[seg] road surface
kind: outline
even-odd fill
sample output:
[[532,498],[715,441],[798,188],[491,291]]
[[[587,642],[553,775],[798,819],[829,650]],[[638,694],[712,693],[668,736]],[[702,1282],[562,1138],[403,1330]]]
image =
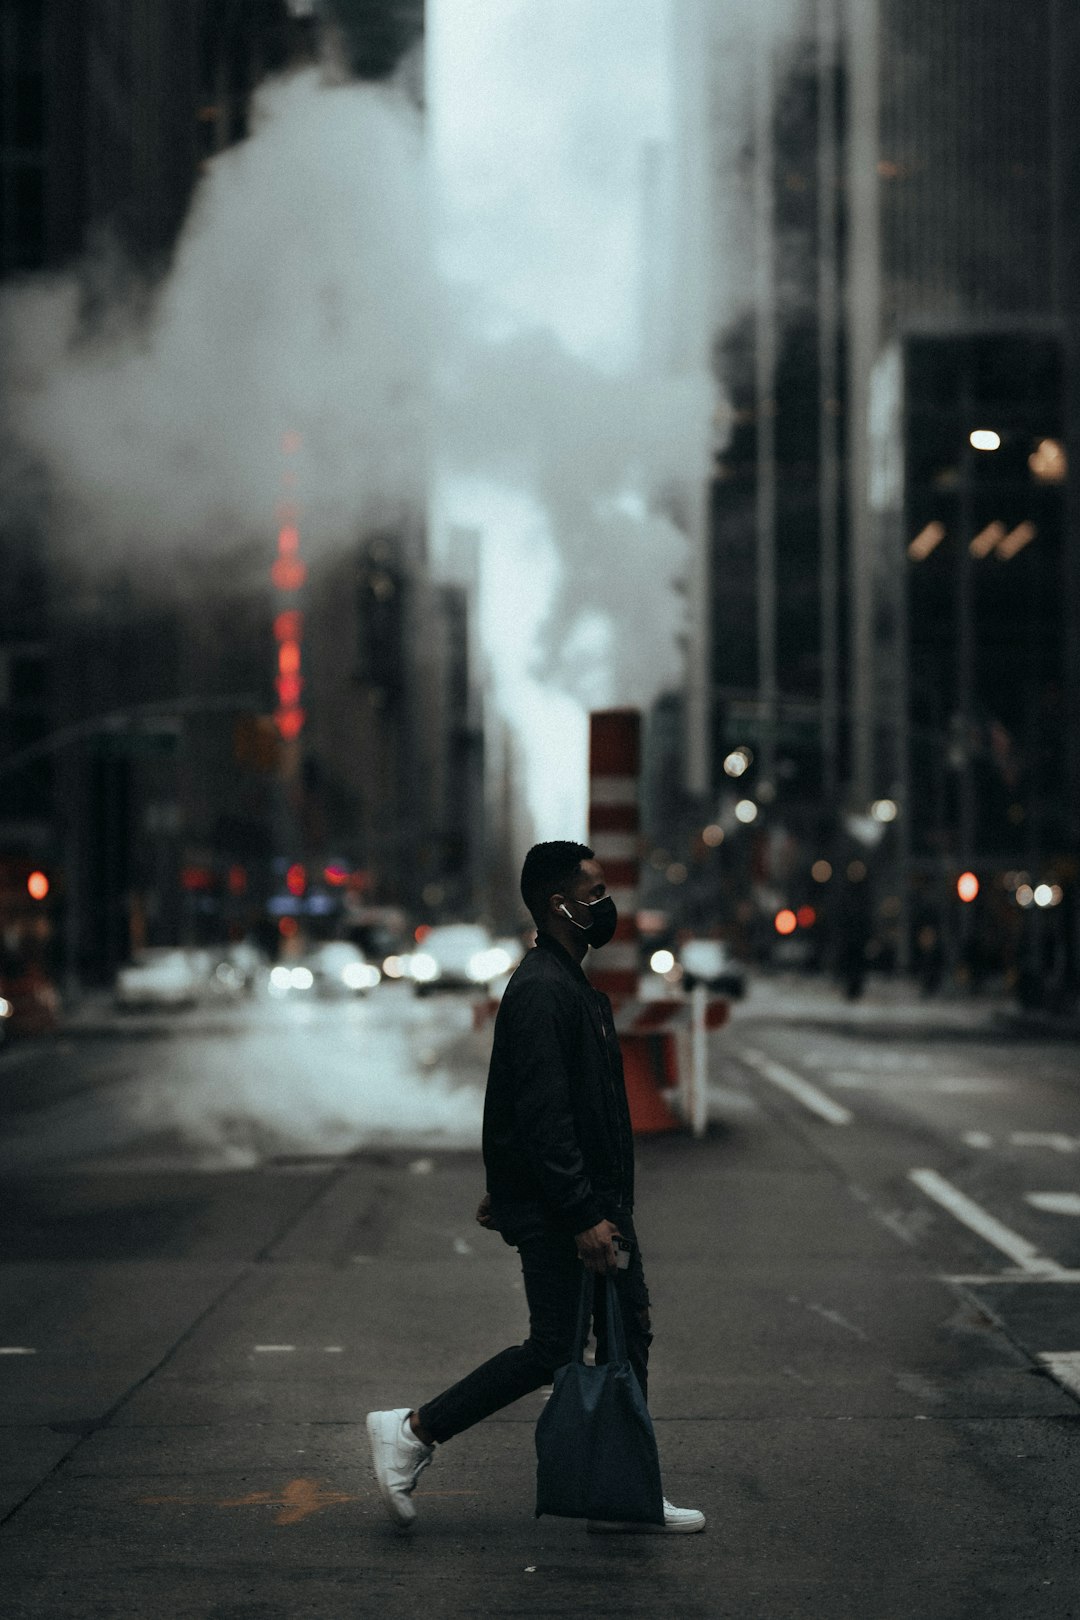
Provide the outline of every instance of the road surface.
[[709,1515],[706,1534],[691,1538],[593,1539],[578,1524],[532,1517],[532,1434],[542,1392],[441,1449],[419,1488],[417,1530],[403,1538],[386,1521],[368,1475],[361,1418],[371,1406],[416,1404],[525,1331],[515,1255],[471,1220],[483,1174],[476,1148],[486,1032],[473,1033],[468,1006],[447,997],[419,1003],[395,987],[356,1007],[251,1007],[124,1024],[101,1014],[53,1041],[0,1053],[4,1164],[0,1221],[0,1582],[5,1620],[106,1616],[124,1620],[274,1620],[280,1616],[679,1615],[754,1620],[1074,1620],[1080,1613],[1075,1507],[1080,1421],[1080,1050],[1075,1040],[1021,1036],[980,1013],[895,1004],[848,1009],[824,996],[755,992],[712,1046],[709,1136],[668,1135],[639,1142],[639,1228],[655,1306],[652,1399],[668,1495]]

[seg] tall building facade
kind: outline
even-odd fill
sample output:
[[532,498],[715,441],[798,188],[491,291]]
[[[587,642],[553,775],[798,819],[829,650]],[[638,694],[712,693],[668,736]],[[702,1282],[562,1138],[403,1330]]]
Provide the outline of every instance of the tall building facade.
[[[430,645],[425,546],[420,519],[408,516],[364,533],[323,619],[309,611],[310,711],[299,771],[282,788],[280,739],[274,730],[273,535],[263,555],[252,542],[214,569],[177,567],[151,591],[120,569],[85,574],[50,546],[48,478],[0,445],[18,476],[6,477],[0,549],[6,587],[0,599],[0,891],[13,897],[0,919],[17,923],[19,875],[29,862],[47,866],[57,881],[53,964],[74,979],[108,979],[134,945],[216,937],[251,923],[297,857],[317,866],[343,858],[361,874],[380,874],[389,893],[416,903],[422,852],[434,837],[425,798],[426,775],[409,750],[426,696],[415,648]],[[0,0],[0,272],[15,280],[41,271],[77,269],[86,315],[93,320],[100,289],[94,262],[110,264],[102,308],[120,276],[150,310],[204,162],[247,134],[252,93],[267,74],[331,55],[336,73],[382,80],[410,61],[406,87],[420,101],[421,0],[317,0]],[[389,577],[407,608],[395,619],[375,590]],[[456,611],[446,603],[444,643],[459,643]],[[325,580],[312,570],[310,608],[325,600]],[[339,629],[347,652],[338,666],[328,654]]]
[[[848,16],[848,366],[852,435],[849,478],[854,721],[851,780],[860,797],[894,796],[901,810],[891,834],[894,883],[917,957],[920,932],[943,935],[947,951],[969,972],[1006,967],[1024,995],[1068,996],[1077,984],[1076,858],[1080,848],[1080,684],[1078,680],[1080,527],[1075,493],[1080,402],[1080,285],[1071,219],[1071,184],[1080,161],[1080,115],[1070,88],[1080,57],[1080,15],[1054,0],[1025,7],[904,6],[888,1]],[[955,882],[965,869],[976,872],[983,889],[974,907],[956,906]]]
[[[937,933],[957,961],[979,962],[978,937],[1017,938],[994,964],[1024,974],[1023,932],[1058,937],[1054,972],[1076,979],[1075,864],[1080,844],[1077,434],[1080,429],[1080,275],[1069,206],[1080,160],[1080,114],[1070,90],[1080,58],[1080,15],[1062,0],[969,7],[960,0],[806,0],[798,39],[759,43],[738,177],[746,225],[741,312],[717,331],[717,372],[733,403],[733,433],[718,460],[712,493],[713,691],[723,746],[750,745],[762,820],[797,836],[810,863],[861,829],[878,890],[879,930],[893,959],[910,962],[920,934]],[[956,917],[955,877],[969,867],[981,877],[980,901]],[[1031,926],[1029,892],[1041,889],[1059,911]]]

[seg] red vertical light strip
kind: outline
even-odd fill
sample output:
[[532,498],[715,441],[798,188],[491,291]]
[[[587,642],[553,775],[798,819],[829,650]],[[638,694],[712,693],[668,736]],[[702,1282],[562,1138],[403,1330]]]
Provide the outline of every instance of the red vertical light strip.
[[[278,702],[274,718],[280,736],[287,742],[297,739],[307,718],[300,702],[304,683],[301,672],[302,662],[303,615],[295,605],[295,596],[306,582],[307,568],[300,554],[299,508],[290,497],[280,502],[277,509],[279,524],[277,554],[270,571],[271,579],[279,599],[274,625],[277,654],[275,681]],[[291,431],[283,434],[282,449],[287,458],[300,449],[300,435]],[[282,489],[292,491],[296,482],[295,470],[287,466],[282,475]]]

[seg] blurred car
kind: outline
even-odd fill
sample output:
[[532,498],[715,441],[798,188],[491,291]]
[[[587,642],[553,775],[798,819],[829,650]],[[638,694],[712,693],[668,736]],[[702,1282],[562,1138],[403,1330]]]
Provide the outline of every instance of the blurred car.
[[269,972],[267,986],[269,994],[277,999],[298,995],[308,996],[314,992],[315,976],[311,968],[305,964],[297,963],[292,964],[280,963],[273,966]]
[[681,982],[684,989],[690,990],[700,983],[715,992],[738,999],[746,993],[746,974],[742,966],[733,959],[725,942],[707,938],[693,938],[685,941],[678,947],[678,963],[682,970]]
[[257,947],[245,939],[228,945],[213,957],[208,983],[210,993],[217,998],[235,999],[253,993],[267,962]]
[[389,981],[402,981],[411,979],[411,970],[413,957],[411,952],[393,952],[384,958],[382,964],[382,973],[384,978]]
[[376,987],[382,978],[381,969],[365,959],[361,950],[350,941],[331,941],[318,946],[310,952],[306,959],[306,965],[312,973],[316,992],[323,995],[364,994]]
[[55,1029],[59,1020],[60,1000],[57,989],[46,973],[39,968],[29,967],[0,977],[0,1043],[8,1036],[36,1035],[48,1033]]
[[410,956],[409,971],[416,994],[422,996],[437,990],[475,990],[487,986],[507,973],[513,965],[513,957],[504,946],[493,941],[486,928],[476,924],[449,924],[432,928],[424,937],[419,949]]
[[136,952],[131,963],[118,971],[114,988],[115,1005],[122,1011],[178,1009],[195,1005],[207,984],[206,964],[194,953],[178,947],[147,947]]

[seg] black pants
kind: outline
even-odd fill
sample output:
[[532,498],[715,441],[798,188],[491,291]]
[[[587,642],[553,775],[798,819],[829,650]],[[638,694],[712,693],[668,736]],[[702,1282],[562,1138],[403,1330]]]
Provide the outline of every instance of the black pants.
[[[552,1231],[522,1237],[518,1246],[530,1319],[527,1341],[502,1351],[418,1410],[419,1422],[440,1444],[551,1380],[556,1369],[571,1360],[583,1272],[573,1237]],[[622,1314],[628,1356],[646,1399],[648,1354],[652,1336],[649,1325],[649,1301],[639,1249],[635,1239],[629,1268],[599,1279],[594,1320],[597,1363],[607,1359],[605,1288],[614,1284]],[[634,1239],[632,1222],[623,1215],[617,1225],[624,1236]]]

